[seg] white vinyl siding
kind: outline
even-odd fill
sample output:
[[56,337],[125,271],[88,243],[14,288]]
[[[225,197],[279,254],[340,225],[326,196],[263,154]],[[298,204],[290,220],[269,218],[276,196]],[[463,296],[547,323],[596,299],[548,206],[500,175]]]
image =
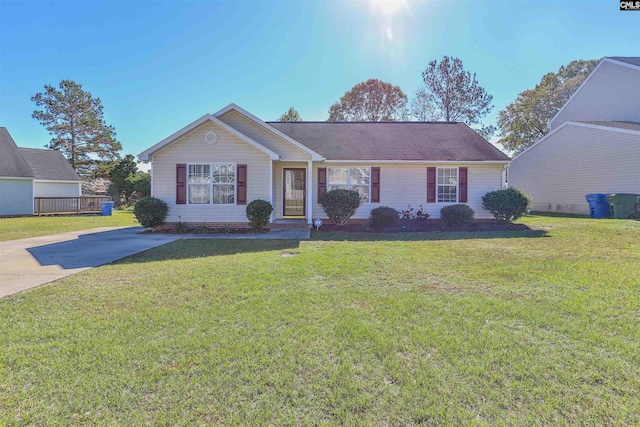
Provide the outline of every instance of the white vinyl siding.
[[519,188],[532,196],[532,209],[536,211],[589,215],[589,207],[585,199],[585,194],[596,193],[640,193],[640,135],[630,134],[571,125],[567,125],[511,162],[508,176],[509,186]]
[[604,61],[591,75],[586,82],[567,103],[549,125],[552,131],[566,121],[623,121],[640,122],[640,70]]
[[275,134],[237,112],[232,110],[217,118],[232,127],[267,148],[281,156],[281,160],[288,161],[306,161],[311,159],[311,156]]
[[0,215],[28,215],[33,214],[33,208],[34,204],[33,195],[33,181],[30,179],[8,179],[0,178]]
[[81,183],[65,182],[61,182],[41,181],[35,180],[33,189],[34,197],[80,197],[82,192]]
[[[370,204],[362,204],[357,211],[353,219],[368,219],[372,209],[381,206],[388,206],[398,210],[406,209],[409,203],[416,211],[421,204],[431,218],[440,218],[440,209],[446,204],[440,203],[426,203],[427,187],[426,176],[428,167],[448,167],[443,165],[421,163],[423,164],[371,164],[366,167],[380,167],[380,203]],[[475,212],[475,219],[493,219],[492,215],[482,207],[482,196],[490,191],[499,190],[502,185],[502,177],[503,165],[481,165],[464,163],[450,167],[468,167],[468,204]],[[319,218],[326,219],[326,215],[317,201],[317,168],[322,167],[343,167],[339,165],[328,163],[322,164],[314,164],[313,175],[314,180],[313,191],[313,218]]]
[[[215,124],[208,122],[190,132],[153,155],[153,196],[162,199],[169,204],[169,213],[166,222],[248,222],[246,215],[246,206],[233,204],[176,204],[176,164],[235,164],[247,164],[247,203],[257,199],[269,200],[271,194],[269,174],[271,161],[265,153],[253,147]],[[204,139],[206,132],[214,131],[219,136],[215,144],[207,144]]]

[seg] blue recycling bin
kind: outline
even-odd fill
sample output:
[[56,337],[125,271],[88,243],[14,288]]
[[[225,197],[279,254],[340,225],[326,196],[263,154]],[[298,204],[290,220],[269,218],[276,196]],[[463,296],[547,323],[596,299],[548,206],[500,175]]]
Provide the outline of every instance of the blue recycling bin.
[[592,194],[587,194],[585,197],[590,206],[590,218],[606,218],[610,217],[611,211],[610,205],[607,199],[607,195],[600,193],[596,193]]
[[107,202],[100,202],[101,211],[101,215],[104,216],[112,216],[112,210],[114,205],[114,201],[109,201]]

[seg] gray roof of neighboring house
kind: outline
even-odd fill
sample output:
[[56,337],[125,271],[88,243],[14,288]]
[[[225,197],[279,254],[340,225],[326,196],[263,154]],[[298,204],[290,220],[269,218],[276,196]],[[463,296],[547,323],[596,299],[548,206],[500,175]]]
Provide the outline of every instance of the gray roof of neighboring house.
[[629,130],[640,131],[640,123],[620,121],[579,121],[579,123],[584,123],[597,125],[615,128]]
[[5,127],[0,127],[0,177],[9,177],[32,178],[43,180],[81,181],[81,179],[61,153],[55,150],[24,148],[18,147]]
[[618,61],[638,66],[640,66],[640,57],[607,57],[609,58]]
[[465,124],[454,122],[268,122],[268,124],[323,156],[328,160],[359,160],[440,161],[508,161],[509,157],[479,135]]
[[19,149],[5,127],[0,127],[0,177],[12,177],[31,178],[35,177],[34,173],[29,165],[22,155]]
[[35,179],[42,180],[80,181],[81,179],[60,151],[47,149],[18,148],[30,166],[34,173]]

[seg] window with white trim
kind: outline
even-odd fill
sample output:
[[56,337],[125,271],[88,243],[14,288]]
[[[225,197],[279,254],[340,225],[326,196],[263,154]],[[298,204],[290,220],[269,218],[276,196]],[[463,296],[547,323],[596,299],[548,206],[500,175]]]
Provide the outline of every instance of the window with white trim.
[[327,191],[338,188],[347,189],[357,191],[360,195],[363,203],[368,203],[370,200],[370,167],[331,167],[327,169]]
[[437,168],[437,178],[436,182],[437,192],[437,203],[456,203],[458,195],[458,168]]
[[235,204],[235,164],[223,163],[225,164],[192,164],[188,166],[187,182],[188,186],[188,200],[189,204]]

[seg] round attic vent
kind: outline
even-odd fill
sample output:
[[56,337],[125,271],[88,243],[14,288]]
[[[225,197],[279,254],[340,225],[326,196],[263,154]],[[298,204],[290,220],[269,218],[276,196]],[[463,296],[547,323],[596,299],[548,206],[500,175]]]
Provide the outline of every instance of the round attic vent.
[[204,138],[206,143],[209,144],[213,144],[216,142],[217,142],[218,137],[216,133],[212,131],[206,133]]

